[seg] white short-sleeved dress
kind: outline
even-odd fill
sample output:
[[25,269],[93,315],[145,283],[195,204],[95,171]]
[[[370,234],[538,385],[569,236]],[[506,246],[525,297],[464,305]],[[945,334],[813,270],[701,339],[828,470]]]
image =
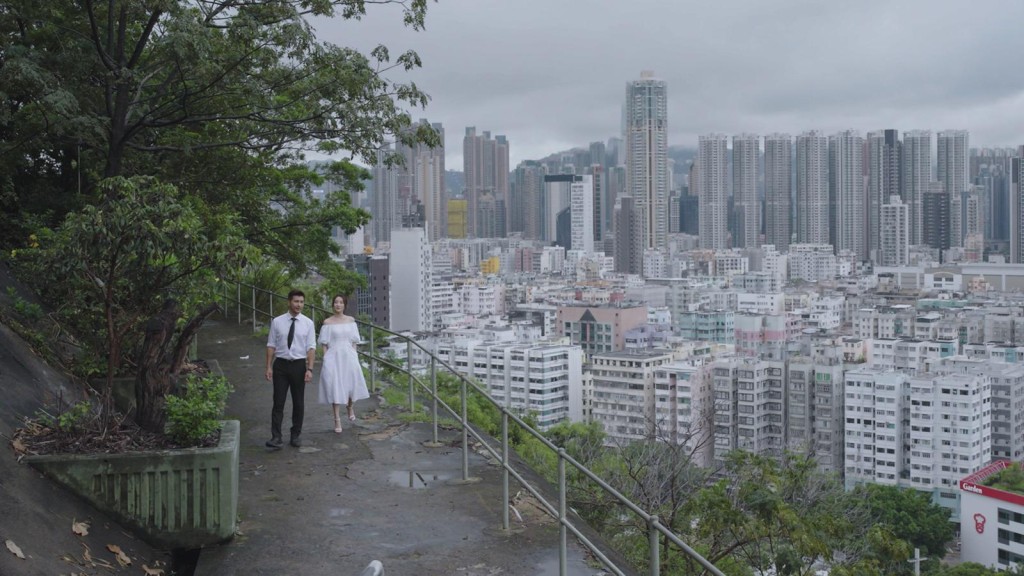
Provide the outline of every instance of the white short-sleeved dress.
[[352,344],[361,341],[356,322],[333,324],[324,324],[321,329],[319,343],[328,345],[322,363],[319,385],[319,403],[324,404],[347,404],[350,399],[354,401],[369,398],[369,394],[356,350]]

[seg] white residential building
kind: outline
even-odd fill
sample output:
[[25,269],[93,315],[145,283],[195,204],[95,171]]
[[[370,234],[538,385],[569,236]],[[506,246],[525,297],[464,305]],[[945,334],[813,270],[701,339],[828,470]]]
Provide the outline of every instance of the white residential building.
[[595,354],[591,357],[591,370],[593,385],[593,393],[591,407],[591,420],[601,423],[606,433],[606,439],[611,444],[626,443],[638,440],[655,438],[657,418],[655,411],[655,373],[660,367],[673,361],[672,353],[665,351],[630,351],[626,352],[610,352]]
[[390,299],[390,329],[396,331],[402,330],[425,331],[432,330],[434,326],[432,312],[431,248],[424,228],[391,229],[391,250],[389,256],[391,286]]
[[594,223],[594,184],[592,175],[576,175],[570,185],[570,241],[572,250],[591,254],[595,252],[594,240],[595,236]]
[[498,402],[510,409],[534,416],[541,431],[563,421],[581,422],[583,417],[582,350],[577,345],[523,344],[510,341],[513,335],[500,339],[467,338],[440,341],[435,344],[435,354],[466,375],[471,376]]
[[838,358],[815,355],[791,357],[786,367],[786,428],[785,432],[787,449],[814,456],[820,470],[842,475],[844,463],[844,405],[843,388],[844,366]]
[[659,437],[663,440],[685,445],[695,464],[702,466],[711,466],[713,457],[713,397],[710,367],[699,358],[665,364],[655,369],[654,382],[655,391],[654,416]]
[[929,363],[942,358],[954,356],[959,352],[957,342],[947,341],[918,340],[909,338],[897,339],[878,338],[870,341],[869,365],[875,368],[898,371],[910,375],[917,375],[929,371]]
[[904,467],[905,411],[910,410],[906,403],[909,392],[908,376],[898,372],[862,367],[846,371],[844,379],[845,444],[844,451],[846,487],[851,487],[863,483],[899,486]]
[[739,312],[770,315],[781,314],[785,311],[785,297],[782,292],[770,293],[749,293],[741,292],[736,294],[736,311]]
[[714,398],[715,446],[715,459],[717,464],[724,464],[723,456],[732,450],[739,449],[771,456],[781,456],[785,447],[784,377],[785,363],[777,361],[762,361],[755,358],[734,358],[716,361],[712,365]]
[[848,487],[860,483],[880,483],[916,489],[930,494],[934,502],[951,509],[954,521],[959,521],[959,496],[957,488],[959,479],[982,468],[991,459],[991,381],[987,375],[978,373],[929,373],[913,376],[885,370],[865,368],[847,371],[845,376],[846,454],[846,483]]
[[932,493],[933,501],[954,510],[954,522],[959,520],[959,494],[957,490],[959,480],[988,464],[991,458],[991,381],[986,374],[928,374],[909,378],[909,460],[909,487]]
[[909,206],[901,201],[900,197],[895,195],[890,197],[888,202],[881,206],[880,220],[878,261],[881,266],[903,266],[909,264],[909,245],[910,221]]
[[789,279],[794,280],[802,280],[808,282],[815,282],[835,279],[839,274],[839,264],[831,245],[826,243],[818,243],[816,244],[791,244],[789,251]]

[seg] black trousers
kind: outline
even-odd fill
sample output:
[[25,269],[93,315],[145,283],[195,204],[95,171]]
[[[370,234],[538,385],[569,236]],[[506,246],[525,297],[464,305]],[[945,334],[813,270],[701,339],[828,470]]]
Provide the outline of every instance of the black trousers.
[[306,359],[288,360],[278,358],[274,360],[272,373],[273,391],[273,405],[271,419],[272,438],[281,438],[285,402],[290,391],[292,406],[292,425],[290,431],[292,438],[301,436],[304,414],[304,400]]

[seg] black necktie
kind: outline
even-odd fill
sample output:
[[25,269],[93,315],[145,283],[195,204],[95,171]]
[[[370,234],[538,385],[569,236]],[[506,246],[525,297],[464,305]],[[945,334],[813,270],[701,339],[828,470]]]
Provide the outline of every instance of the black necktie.
[[287,337],[287,345],[290,350],[294,338],[295,330],[295,325],[296,317],[291,318],[291,323],[289,331]]

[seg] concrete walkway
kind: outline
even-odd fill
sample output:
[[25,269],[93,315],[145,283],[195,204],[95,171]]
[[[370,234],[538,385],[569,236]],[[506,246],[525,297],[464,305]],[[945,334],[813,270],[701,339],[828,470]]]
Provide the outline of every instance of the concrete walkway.
[[[422,444],[431,438],[429,425],[399,423],[396,408],[381,408],[378,397],[356,403],[357,422],[344,421],[344,433],[335,435],[329,406],[318,405],[315,384],[307,387],[303,447],[270,451],[263,446],[269,435],[271,384],[263,379],[265,340],[251,335],[249,327],[212,319],[198,335],[199,356],[216,361],[234,387],[227,416],[241,421],[239,531],[231,542],[201,551],[196,572],[200,576],[285,574],[358,576],[372,560],[381,560],[386,575],[453,575],[470,576],[558,574],[558,525],[527,498],[516,499],[511,532],[501,530],[501,470],[478,454],[470,453],[470,475],[482,479],[477,483],[460,484],[462,465],[459,430],[442,432],[442,447],[428,448]],[[606,573],[596,562],[587,563],[583,547],[570,537],[569,575],[586,576]],[[290,404],[285,411],[285,429],[290,425]],[[549,486],[544,495],[556,502]]]

